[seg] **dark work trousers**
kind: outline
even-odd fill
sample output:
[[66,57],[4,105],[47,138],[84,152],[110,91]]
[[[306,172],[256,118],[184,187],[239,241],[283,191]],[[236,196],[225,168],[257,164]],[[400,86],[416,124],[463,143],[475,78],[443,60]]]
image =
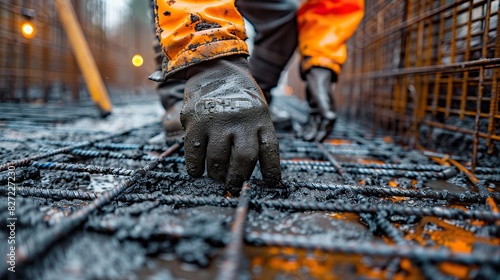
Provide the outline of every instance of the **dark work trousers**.
[[261,88],[266,94],[277,85],[280,75],[297,46],[298,42],[298,36],[296,14],[298,7],[297,0],[237,0],[236,5],[243,16],[254,26],[256,33],[254,40],[254,48],[249,59],[251,72]]
[[[253,76],[263,91],[270,102],[270,90],[277,86],[281,73],[292,55],[298,44],[298,34],[296,16],[298,5],[297,0],[236,0],[236,5],[241,14],[254,26],[256,33],[254,40],[254,47],[249,60],[250,68]],[[172,79],[160,85],[159,90],[163,105],[169,107],[183,98],[182,94],[179,90],[179,86],[180,81]],[[161,59],[157,59],[160,63],[157,68],[161,68]],[[160,51],[159,45],[154,50]]]

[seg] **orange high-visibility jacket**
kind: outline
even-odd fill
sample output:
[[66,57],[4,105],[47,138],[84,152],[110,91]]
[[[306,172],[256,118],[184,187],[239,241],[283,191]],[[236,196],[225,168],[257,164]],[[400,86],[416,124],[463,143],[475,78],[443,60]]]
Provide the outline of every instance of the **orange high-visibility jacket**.
[[[167,77],[180,70],[203,61],[229,55],[240,54],[248,55],[248,49],[245,42],[246,36],[243,19],[235,6],[235,0],[204,1],[188,0],[157,0],[155,7],[155,19],[157,34],[165,58],[162,66],[163,76]],[[341,65],[345,62],[347,53],[345,43],[354,33],[364,14],[364,0],[308,0],[298,10],[297,19],[299,31],[299,48],[302,58],[301,67],[302,71],[306,71],[311,67],[316,66],[328,68],[340,75]]]

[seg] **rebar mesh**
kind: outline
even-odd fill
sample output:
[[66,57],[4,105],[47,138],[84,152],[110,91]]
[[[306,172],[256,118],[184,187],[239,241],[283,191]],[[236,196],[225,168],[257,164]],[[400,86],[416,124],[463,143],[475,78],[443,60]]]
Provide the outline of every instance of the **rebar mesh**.
[[344,93],[341,97],[345,113],[358,119],[377,130],[382,129],[393,132],[402,141],[416,147],[420,145],[434,150],[441,149],[447,153],[471,155],[472,169],[478,166],[483,154],[494,155],[498,153],[500,134],[499,90],[500,40],[498,36],[499,0],[440,0],[406,1],[383,0],[379,1],[366,1],[366,15],[350,45],[350,57],[343,71],[342,78]]
[[[139,124],[135,127],[112,132],[64,127],[55,128],[56,133],[43,133],[48,127],[11,123],[2,126],[2,154],[5,159],[0,166],[0,194],[7,196],[8,166],[15,166],[16,191],[19,202],[17,214],[21,224],[16,254],[21,273],[26,277],[39,273],[40,277],[49,279],[67,266],[65,257],[82,258],[91,251],[71,253],[86,240],[92,240],[87,246],[118,240],[123,248],[135,248],[134,254],[124,252],[121,256],[143,255],[144,262],[160,262],[171,269],[170,275],[187,278],[202,277],[232,279],[245,275],[250,278],[316,277],[323,278],[348,277],[422,278],[427,277],[494,278],[499,276],[500,252],[500,215],[495,201],[499,201],[498,182],[480,180],[457,160],[437,154],[408,149],[396,145],[387,137],[375,137],[355,126],[341,123],[336,128],[335,138],[320,144],[304,142],[285,132],[279,133],[283,180],[279,186],[265,186],[257,174],[245,184],[238,198],[231,197],[222,185],[206,178],[194,179],[187,176],[179,144],[148,143],[162,129],[158,123]],[[121,268],[125,274],[140,277],[157,273],[161,268],[148,268],[130,263],[129,267]],[[191,272],[175,270],[177,266],[158,257],[167,252],[180,262],[197,264]],[[97,188],[95,180],[111,175],[105,188]],[[495,175],[495,168],[475,168],[482,175]],[[83,277],[92,277],[92,267],[82,270]],[[120,258],[110,252],[97,258]],[[109,277],[112,270],[108,267],[102,275]],[[133,113],[128,111],[122,119],[129,119]]]

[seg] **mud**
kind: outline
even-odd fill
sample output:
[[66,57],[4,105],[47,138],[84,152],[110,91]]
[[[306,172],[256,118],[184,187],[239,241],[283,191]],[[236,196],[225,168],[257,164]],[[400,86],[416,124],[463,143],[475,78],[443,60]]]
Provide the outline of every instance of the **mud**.
[[50,251],[43,259],[38,260],[37,264],[26,268],[25,278],[28,279],[121,279],[140,279],[129,274],[131,271],[139,269],[146,263],[145,250],[143,246],[138,242],[129,239],[124,247],[125,243],[111,236],[89,232],[75,233],[70,240],[61,241],[60,246],[64,249]]
[[197,23],[195,26],[195,31],[201,31],[211,29],[221,28],[221,25],[217,23],[212,23],[204,21],[204,22]]
[[365,227],[354,221],[336,219],[332,219],[331,214],[327,213],[292,213],[282,212],[275,209],[263,209],[261,212],[251,211],[248,216],[246,232],[257,231],[265,231],[271,233],[294,234],[305,235],[323,240],[326,242],[338,239],[349,240],[372,240],[373,238]]
[[190,16],[191,24],[192,24],[200,20],[200,17],[199,16],[195,14],[191,14]]

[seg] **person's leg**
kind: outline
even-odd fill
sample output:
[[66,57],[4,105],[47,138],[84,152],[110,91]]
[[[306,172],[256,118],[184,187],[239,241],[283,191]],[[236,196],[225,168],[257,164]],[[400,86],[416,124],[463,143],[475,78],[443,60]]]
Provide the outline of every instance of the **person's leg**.
[[169,80],[159,83],[157,88],[157,92],[159,96],[161,103],[165,110],[165,113],[162,117],[162,124],[164,131],[166,138],[175,137],[183,134],[182,126],[180,120],[180,113],[183,105],[183,101],[185,84],[184,80],[173,79],[169,79]]
[[256,30],[256,36],[254,40],[254,48],[249,60],[252,74],[265,94],[268,101],[270,101],[270,91],[277,85],[280,75],[293,53],[297,46],[297,27],[296,16],[298,5],[296,0],[237,0],[236,5],[244,17],[249,20]]

